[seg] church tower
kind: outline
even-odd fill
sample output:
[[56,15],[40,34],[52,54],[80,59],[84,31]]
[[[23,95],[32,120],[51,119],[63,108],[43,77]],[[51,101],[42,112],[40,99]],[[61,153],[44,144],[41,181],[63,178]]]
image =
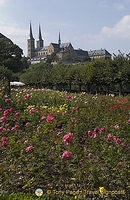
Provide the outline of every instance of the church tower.
[[37,48],[42,48],[44,46],[43,43],[41,32],[41,29],[39,24],[39,40],[37,42]]
[[30,23],[30,38],[28,40],[28,56],[29,58],[33,58],[35,55],[35,41],[33,37],[32,31],[31,22]]
[[59,31],[59,38],[58,42],[59,46],[59,48],[61,44],[60,33]]

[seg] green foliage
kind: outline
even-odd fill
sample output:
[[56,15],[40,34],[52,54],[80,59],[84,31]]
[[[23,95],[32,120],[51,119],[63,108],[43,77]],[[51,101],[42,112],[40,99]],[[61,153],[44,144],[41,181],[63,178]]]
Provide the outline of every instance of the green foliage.
[[22,69],[21,57],[22,55],[22,49],[21,49],[15,44],[10,40],[8,38],[4,37],[5,38],[0,38],[0,66],[4,66],[11,70],[11,71],[16,72],[21,71]]
[[2,100],[2,105],[4,104],[4,100],[7,98],[10,98],[11,93],[10,88],[10,81],[12,77],[12,72],[3,66],[0,66],[0,93],[1,93],[0,97]]
[[42,87],[55,88],[61,90],[68,90],[74,88],[79,91],[83,90],[87,90],[89,92],[98,92],[96,93],[102,92],[111,93],[115,91],[119,91],[122,95],[124,90],[128,90],[129,86],[130,72],[130,62],[129,57],[121,54],[122,55],[118,54],[120,55],[115,56],[113,60],[98,59],[87,63],[79,63],[72,65],[64,64],[60,63],[53,65],[50,64],[49,61],[46,63],[42,63],[31,66],[29,69],[25,70],[21,76],[20,75],[20,80],[28,84],[38,87]]

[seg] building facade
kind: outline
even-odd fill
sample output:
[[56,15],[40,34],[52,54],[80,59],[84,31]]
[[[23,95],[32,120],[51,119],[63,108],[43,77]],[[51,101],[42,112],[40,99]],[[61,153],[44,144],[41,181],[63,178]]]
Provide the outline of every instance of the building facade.
[[77,62],[83,62],[87,60],[90,60],[100,58],[102,57],[106,59],[111,58],[111,54],[106,50],[105,49],[89,51],[85,51],[81,49],[79,49],[75,50],[70,42],[66,43],[62,43],[61,41],[60,32],[59,34],[58,43],[50,43],[50,45],[48,46],[44,46],[44,40],[42,39],[41,28],[39,24],[39,37],[37,41],[36,42],[36,48],[35,45],[35,40],[33,36],[31,22],[30,24],[30,35],[28,41],[27,39],[28,55],[28,59],[30,59],[32,63],[37,63],[41,61],[46,61],[48,56],[54,53],[55,53],[56,56],[58,61],[62,61]]

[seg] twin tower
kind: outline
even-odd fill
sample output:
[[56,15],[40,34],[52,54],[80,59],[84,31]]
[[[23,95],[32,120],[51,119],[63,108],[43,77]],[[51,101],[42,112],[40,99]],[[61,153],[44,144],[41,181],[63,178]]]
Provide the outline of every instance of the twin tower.
[[[32,33],[32,27],[30,22],[30,36],[28,40],[27,39],[28,47],[28,57],[31,58],[35,57],[35,55],[36,57],[35,52],[44,48],[44,40],[42,38],[41,32],[41,28],[39,24],[39,37],[36,43],[36,49],[35,46],[35,40]],[[60,34],[59,32],[59,38],[58,43],[60,46],[61,43]]]

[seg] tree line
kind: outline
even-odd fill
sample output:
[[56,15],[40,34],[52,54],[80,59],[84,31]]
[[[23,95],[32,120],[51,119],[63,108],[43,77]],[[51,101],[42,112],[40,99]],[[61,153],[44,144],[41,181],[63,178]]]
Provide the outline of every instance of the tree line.
[[69,64],[58,63],[54,65],[48,63],[41,63],[32,65],[27,69],[23,71],[20,75],[20,80],[28,85],[40,88],[48,88],[62,90],[87,91],[88,93],[95,92],[104,92],[108,93],[118,91],[121,95],[125,91],[129,91],[130,81],[129,83],[130,73],[130,61],[129,56],[126,56],[120,52],[117,56],[115,55],[112,60],[99,59],[93,60],[90,62],[85,63]]

